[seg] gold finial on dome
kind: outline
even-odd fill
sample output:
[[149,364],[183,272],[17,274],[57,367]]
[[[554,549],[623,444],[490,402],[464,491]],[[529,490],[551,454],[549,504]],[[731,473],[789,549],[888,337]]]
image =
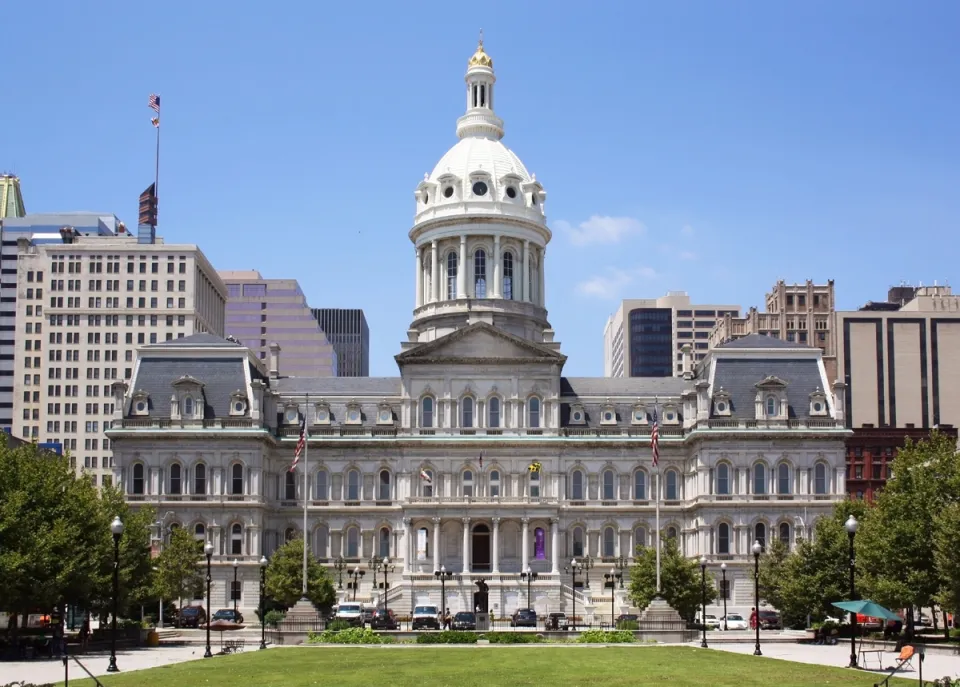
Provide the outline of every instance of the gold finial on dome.
[[468,68],[478,66],[493,69],[493,62],[491,57],[484,51],[483,42],[483,31],[481,28],[477,50],[468,62]]

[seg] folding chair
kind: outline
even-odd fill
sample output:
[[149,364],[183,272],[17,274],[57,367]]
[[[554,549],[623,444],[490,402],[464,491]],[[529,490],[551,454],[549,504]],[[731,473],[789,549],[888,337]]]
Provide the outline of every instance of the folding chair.
[[915,648],[910,645],[905,645],[902,649],[897,659],[898,663],[893,670],[895,674],[906,667],[915,670],[914,666],[912,665],[912,661],[915,655]]

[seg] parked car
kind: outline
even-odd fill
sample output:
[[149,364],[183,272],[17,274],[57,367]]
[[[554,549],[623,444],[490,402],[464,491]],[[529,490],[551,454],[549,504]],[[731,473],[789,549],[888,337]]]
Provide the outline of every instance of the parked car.
[[440,630],[440,612],[438,607],[434,605],[422,605],[415,607],[412,619],[412,626],[413,630],[430,629]]
[[197,628],[206,623],[206,610],[201,606],[187,606],[180,609],[175,622],[177,628]]
[[769,610],[759,610],[759,618],[760,628],[763,630],[782,630],[783,628],[781,617],[777,612]]
[[522,627],[529,627],[536,628],[537,624],[537,615],[535,610],[527,608],[523,609],[518,609],[511,617],[510,626],[515,628]]
[[240,624],[244,622],[243,615],[238,611],[231,609],[220,609],[214,613],[211,619],[212,622],[222,621]]
[[369,622],[370,628],[376,630],[399,630],[399,624],[392,610],[377,609],[373,612]]
[[363,607],[361,603],[340,603],[336,611],[335,619],[344,621],[354,626],[364,627],[365,619]]
[[748,630],[749,626],[748,622],[741,614],[727,614],[725,617],[720,619],[718,628],[732,631],[737,630]]
[[624,622],[639,622],[639,614],[622,614],[616,617],[616,623],[617,626]]
[[547,621],[547,629],[552,630],[558,630],[565,631],[570,628],[570,619],[562,612],[555,613],[549,613]]
[[[718,629],[720,625],[720,620],[716,616],[712,614],[705,614],[703,622],[706,626],[708,630]],[[700,621],[698,616],[698,618],[698,624]]]
[[452,619],[451,629],[456,630],[476,630],[476,615],[472,612],[458,612]]

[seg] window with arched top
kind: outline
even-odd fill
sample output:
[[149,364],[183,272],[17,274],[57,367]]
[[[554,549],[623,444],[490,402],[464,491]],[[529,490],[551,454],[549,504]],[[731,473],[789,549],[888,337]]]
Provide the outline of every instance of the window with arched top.
[[486,298],[486,286],[487,282],[486,271],[486,255],[484,250],[478,248],[474,255],[474,290],[475,298]]
[[144,467],[143,463],[135,463],[132,468],[131,493],[135,495],[143,495],[145,492]]
[[182,493],[182,468],[180,464],[175,463],[170,466],[169,493],[172,495],[178,495]]
[[461,427],[466,428],[472,428],[474,425],[474,410],[475,406],[474,399],[468,396],[462,399],[461,404]]
[[433,497],[434,493],[433,481],[434,479],[434,473],[432,469],[422,469],[420,473],[420,480],[422,492],[422,496],[427,497]]
[[573,556],[576,557],[584,556],[584,529],[578,526],[573,529],[572,537],[573,545]]
[[613,500],[616,498],[615,493],[615,474],[613,470],[608,469],[603,472],[602,479],[602,500]]
[[636,500],[646,500],[646,473],[642,470],[638,469],[634,474],[634,487],[633,489],[634,493],[633,498]]
[[243,530],[241,524],[234,524],[231,529],[231,555],[242,555],[243,551]]
[[391,500],[391,475],[389,471],[384,469],[379,472],[378,491],[377,499],[381,501],[387,501]]
[[[418,529],[417,547],[418,549],[417,556],[418,560],[425,560],[431,557],[431,545],[428,530],[425,526]],[[422,543],[422,556],[420,555],[421,551],[420,547]]]
[[582,471],[578,469],[579,470],[574,470],[571,476],[571,499],[577,501],[584,500],[584,476]]
[[531,397],[528,402],[528,428],[539,428],[541,425],[541,402],[539,398],[535,397]]
[[718,526],[717,547],[717,553],[723,555],[730,554],[730,526],[726,523],[722,523]]
[[385,559],[390,557],[390,530],[386,526],[379,529],[378,544],[378,556]]
[[457,296],[457,282],[458,260],[456,252],[451,251],[447,257],[447,300],[454,300]]
[[640,546],[647,546],[647,532],[645,528],[641,527],[634,528],[634,545],[635,549]]
[[666,472],[666,494],[665,499],[669,501],[679,500],[679,485],[678,474],[676,470],[671,469]]
[[769,396],[766,400],[766,415],[769,417],[774,417],[778,415],[777,403],[777,399],[773,396]]
[[783,522],[779,524],[778,538],[782,542],[789,548],[790,546],[790,536],[791,536],[789,523]]
[[766,467],[761,463],[755,463],[753,470],[753,493],[759,495],[766,494],[767,492]]
[[464,470],[462,474],[462,492],[464,497],[472,497],[474,494],[474,489],[473,472],[470,470]]
[[328,557],[329,535],[329,530],[326,525],[320,524],[315,531],[315,554],[317,558],[324,559]]
[[491,397],[488,402],[488,428],[500,428],[501,412],[501,408],[500,399],[496,397]]
[[671,526],[666,529],[666,537],[675,541],[678,539],[678,532],[676,527]]
[[434,425],[434,398],[427,396],[422,399],[421,402],[420,427],[424,428],[432,428]]
[[353,526],[347,529],[346,546],[346,558],[358,558],[360,555],[360,536],[359,527]]
[[826,466],[822,463],[816,463],[814,470],[814,493],[817,494],[822,495],[827,493],[827,473]]
[[184,400],[183,409],[183,415],[187,418],[194,418],[194,399],[188,395]]
[[514,283],[514,262],[512,252],[506,251],[503,255],[503,284],[502,295],[504,299],[511,300],[514,298],[513,281]]
[[244,492],[244,476],[243,465],[237,463],[232,466],[231,489],[231,495],[242,495]]
[[296,472],[286,471],[285,476],[284,499],[290,501],[296,500]]
[[541,494],[541,476],[540,472],[530,472],[528,477],[529,481],[529,494],[531,498],[539,498]]
[[350,469],[347,474],[347,501],[359,501],[360,497],[361,483],[360,474],[357,469]]
[[790,474],[789,465],[785,463],[780,463],[777,468],[777,490],[778,494],[785,495],[791,493]]
[[287,527],[284,533],[284,542],[289,542],[295,539],[297,534],[295,529],[291,527]]
[[716,472],[716,493],[719,495],[729,495],[731,491],[730,488],[730,467],[725,463],[721,463],[717,465]]
[[604,557],[612,558],[615,554],[615,545],[616,533],[613,527],[609,526],[603,529],[602,553],[600,554]]
[[499,470],[492,470],[489,474],[489,489],[491,497],[498,497],[501,495],[500,472]]
[[329,499],[329,478],[328,473],[325,469],[321,469],[316,474],[315,497],[318,500],[325,500]]
[[197,523],[194,528],[194,538],[201,541],[205,539],[205,525],[201,523]]
[[766,527],[764,523],[756,523],[754,530],[754,535],[755,541],[759,542],[763,551],[765,551],[766,543]]
[[205,495],[207,491],[206,467],[204,463],[198,463],[194,468],[194,486],[193,493],[197,495]]

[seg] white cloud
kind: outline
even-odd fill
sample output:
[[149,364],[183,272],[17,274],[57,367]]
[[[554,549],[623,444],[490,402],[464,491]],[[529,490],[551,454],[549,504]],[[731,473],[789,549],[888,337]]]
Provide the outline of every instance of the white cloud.
[[690,251],[681,251],[678,256],[679,260],[692,261],[696,260],[698,256],[694,253]]
[[625,288],[638,279],[654,280],[658,276],[655,270],[649,267],[640,267],[630,270],[624,270],[616,268],[609,268],[606,274],[594,276],[577,284],[577,290],[581,295],[604,300],[615,300],[621,298]]
[[640,221],[629,217],[615,217],[595,215],[575,227],[565,220],[559,220],[554,223],[554,228],[559,231],[568,235],[572,244],[580,246],[592,244],[613,244],[631,236],[643,234],[647,229]]

